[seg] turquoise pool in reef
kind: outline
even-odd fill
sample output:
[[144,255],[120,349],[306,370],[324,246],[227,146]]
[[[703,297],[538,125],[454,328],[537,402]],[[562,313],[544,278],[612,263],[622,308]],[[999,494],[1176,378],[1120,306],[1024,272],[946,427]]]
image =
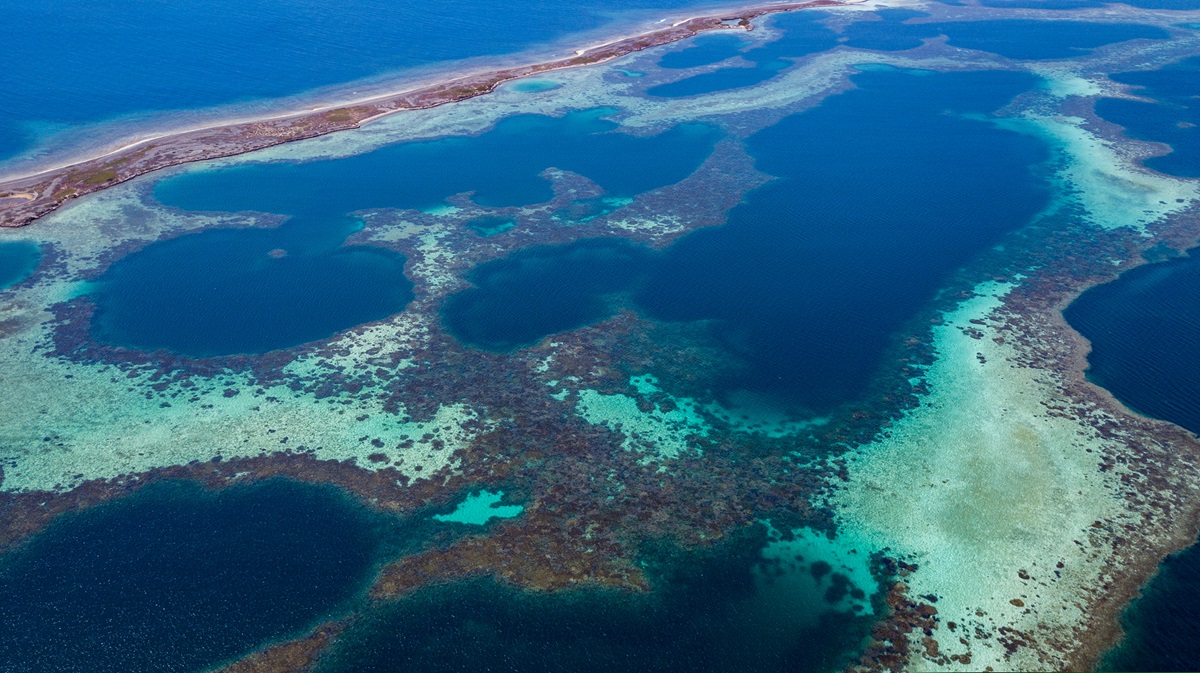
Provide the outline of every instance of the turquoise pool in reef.
[[483,525],[494,519],[509,519],[520,515],[524,509],[524,505],[508,505],[500,504],[504,496],[504,490],[497,491],[481,490],[469,495],[456,505],[453,511],[443,514],[434,515],[433,519],[441,522],[471,525]]

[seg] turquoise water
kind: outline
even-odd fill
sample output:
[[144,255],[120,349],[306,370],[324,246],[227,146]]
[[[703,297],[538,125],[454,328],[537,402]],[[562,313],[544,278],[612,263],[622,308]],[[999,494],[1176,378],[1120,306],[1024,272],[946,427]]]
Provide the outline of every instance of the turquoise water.
[[732,361],[745,363],[739,374],[707,381],[718,398],[749,389],[789,406],[822,410],[855,399],[878,370],[893,334],[933,297],[949,273],[996,243],[1001,235],[1025,224],[1048,203],[1049,185],[1036,169],[1050,157],[1042,142],[965,116],[990,113],[1039,82],[1031,75],[1010,72],[920,73],[880,69],[854,75],[855,88],[753,135],[746,144],[759,169],[780,178],[750,193],[724,226],[692,232],[661,253],[619,240],[599,239],[522,251],[478,267],[467,276],[477,287],[449,297],[442,315],[449,330],[462,340],[484,348],[506,350],[530,344],[547,335],[606,318],[623,306],[632,306],[654,318],[671,321],[709,321],[711,335],[723,348],[719,370]]
[[676,8],[703,4],[684,0],[599,0],[583,5],[546,0],[470,0],[454,3],[357,0],[328,4],[294,0],[181,0],[170,2],[135,0],[120,4],[97,2],[65,6],[48,0],[6,2],[0,32],[0,88],[5,94],[0,110],[0,160],[36,146],[46,133],[117,118],[138,119],[153,111],[199,108],[294,94],[373,76],[475,56],[512,53],[577,32],[609,25],[630,10]]
[[[748,50],[730,52],[734,49],[727,41],[716,47],[702,46],[691,49],[701,49],[699,53],[686,50],[665,55],[662,60],[668,67],[679,68],[691,67],[720,61],[738,54],[751,63],[749,67],[727,67],[649,88],[646,94],[661,97],[683,97],[751,86],[769,80],[777,75],[792,62],[787,60],[830,49],[837,45],[838,35],[821,23],[829,16],[821,12],[805,11],[772,17],[772,25],[784,32],[780,38],[760,47]],[[715,58],[725,53],[725,58]]]
[[385,534],[372,516],[333,489],[273,480],[214,493],[193,484],[166,483],[148,487],[133,496],[64,518],[0,561],[0,670],[6,673],[85,671],[89,673],[197,671],[243,654],[277,638],[294,637],[341,610],[367,587]]
[[367,246],[344,247],[342,242],[362,225],[347,214],[366,208],[432,208],[454,194],[474,190],[474,202],[491,207],[531,205],[549,200],[554,193],[540,172],[552,166],[580,173],[598,183],[611,195],[630,196],[681,180],[696,169],[711,152],[719,133],[713,127],[685,123],[656,136],[639,137],[615,132],[619,125],[605,118],[612,110],[591,108],[558,118],[532,115],[507,118],[484,135],[391,145],[367,154],[326,161],[262,164],[190,172],[158,182],[154,195],[165,204],[194,211],[258,211],[290,216],[282,226],[269,229],[215,229],[154,244],[117,261],[98,281],[90,297],[97,306],[92,335],[105,343],[151,350],[161,347],[190,357],[263,352],[328,337],[341,330],[402,311],[412,297],[412,284],[403,274],[404,256]]
[[40,248],[32,242],[18,241],[0,242],[0,290],[9,287],[27,278],[36,268],[41,258]]
[[552,81],[544,80],[522,80],[513,85],[514,90],[524,93],[537,93],[552,90],[560,87],[560,84]]
[[553,217],[558,220],[569,223],[584,224],[597,218],[611,214],[629,202],[628,197],[593,197],[582,199],[576,199],[564,207],[555,211]]
[[1143,162],[1148,168],[1165,173],[1190,178],[1200,177],[1200,57],[1193,57],[1157,70],[1112,74],[1112,80],[1135,86],[1135,95],[1152,99],[1157,102],[1104,98],[1097,102],[1096,109],[1097,115],[1124,127],[1128,136],[1166,144],[1172,149],[1169,154],[1148,159]]

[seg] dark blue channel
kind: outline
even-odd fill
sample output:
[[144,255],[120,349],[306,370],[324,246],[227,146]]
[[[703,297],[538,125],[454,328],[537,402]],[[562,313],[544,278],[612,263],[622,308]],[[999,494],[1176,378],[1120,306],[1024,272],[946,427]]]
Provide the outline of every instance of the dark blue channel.
[[[1099,7],[1109,4],[1109,0],[979,0],[980,4],[988,7],[1022,9],[1054,9],[1067,10],[1094,7]],[[1200,0],[1121,0],[1120,4],[1124,4],[1145,9],[1170,10],[1187,10],[1200,9]],[[944,4],[960,4],[948,2]]]
[[891,337],[940,287],[947,275],[996,242],[1001,235],[1026,224],[1047,202],[1049,188],[1037,170],[1050,156],[1040,141],[965,116],[990,113],[1038,83],[1034,76],[1006,71],[914,75],[893,70],[854,75],[855,88],[753,135],[746,143],[759,169],[779,178],[753,192],[730,213],[727,225],[693,232],[662,252],[640,251],[621,241],[591,241],[528,251],[482,266],[469,277],[478,287],[449,298],[443,316],[451,332],[472,345],[501,350],[533,343],[545,335],[612,315],[620,292],[647,316],[669,321],[713,320],[713,334],[736,360],[749,363],[741,375],[712,383],[718,396],[744,388],[772,395],[786,403],[821,410],[855,398],[878,369]]
[[688,47],[665,54],[659,61],[660,67],[675,69],[696,67],[716,63],[738,55],[746,44],[746,40],[737,34],[720,33],[716,34],[703,35],[691,41]]
[[[874,12],[878,20],[869,18],[852,22],[844,30],[845,46],[884,51],[901,51],[919,47],[925,39],[946,35],[952,46],[991,52],[1015,59],[1067,58],[1084,54],[1096,47],[1137,38],[1164,39],[1170,36],[1160,28],[1137,24],[1113,24],[1071,21],[1011,20],[909,24],[904,22],[929,15],[918,11],[903,9],[885,9]],[[775,25],[784,31],[782,39],[740,53],[751,65],[726,67],[648,88],[647,95],[672,98],[698,95],[751,86],[767,81],[791,64],[790,59],[831,49],[839,44],[839,35],[823,25],[828,14],[805,11],[775,17]],[[704,46],[693,53],[699,66],[705,56],[728,58],[734,55],[727,46],[722,50]],[[671,63],[670,67],[682,67],[689,62],[689,49],[665,55],[662,63]]]

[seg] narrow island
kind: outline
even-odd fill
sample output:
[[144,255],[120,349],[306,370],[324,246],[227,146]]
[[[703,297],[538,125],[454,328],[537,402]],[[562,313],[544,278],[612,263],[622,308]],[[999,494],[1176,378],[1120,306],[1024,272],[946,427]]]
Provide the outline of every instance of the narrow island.
[[364,123],[401,111],[431,108],[489,93],[504,82],[546,72],[601,63],[642,50],[675,42],[709,31],[753,29],[752,20],[763,15],[817,7],[839,6],[863,1],[813,0],[760,6],[689,18],[658,30],[621,38],[603,45],[577,50],[573,56],[544,62],[479,73],[358,102],[273,117],[177,132],[134,142],[106,154],[35,174],[0,182],[0,227],[22,227],[75,199],[166,167],[204,160],[228,157],[287,143],[360,127]]

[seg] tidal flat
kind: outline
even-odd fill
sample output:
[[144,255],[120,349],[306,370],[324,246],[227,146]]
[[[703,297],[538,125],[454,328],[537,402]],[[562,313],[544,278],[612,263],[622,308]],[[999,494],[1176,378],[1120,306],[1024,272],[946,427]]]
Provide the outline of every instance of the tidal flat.
[[[1096,101],[1140,95],[1113,74],[1167,69],[1200,46],[1200,33],[1178,26],[1200,15],[1123,6],[1048,10],[905,3],[903,12],[867,3],[756,20],[753,31],[644,50],[601,65],[551,72],[446,106],[394,114],[359,129],[149,174],[80,199],[28,227],[0,233],[13,280],[0,291],[0,389],[17,402],[0,406],[0,562],[41,564],[89,516],[135,507],[168,481],[181,501],[243,498],[260,486],[313,505],[317,521],[347,510],[322,488],[333,485],[364,506],[352,516],[423,531],[386,554],[363,552],[361,582],[274,631],[237,640],[195,670],[445,670],[470,659],[513,670],[584,670],[628,661],[652,671],[683,661],[693,670],[1062,670],[1092,667],[1121,638],[1119,614],[1166,556],[1196,540],[1200,447],[1191,431],[1134,413],[1085,375],[1089,345],[1061,316],[1079,293],[1200,238],[1200,186],[1185,173],[1151,170],[1164,148],[1113,125]],[[1081,40],[1047,46],[1041,30],[1008,31],[1012,44],[976,40],[984,24],[1069,22]],[[767,73],[753,84],[663,89],[728,68]],[[118,666],[148,652],[133,646],[109,653]],[[879,43],[882,23],[905,40]],[[261,600],[280,610],[286,591]]]

